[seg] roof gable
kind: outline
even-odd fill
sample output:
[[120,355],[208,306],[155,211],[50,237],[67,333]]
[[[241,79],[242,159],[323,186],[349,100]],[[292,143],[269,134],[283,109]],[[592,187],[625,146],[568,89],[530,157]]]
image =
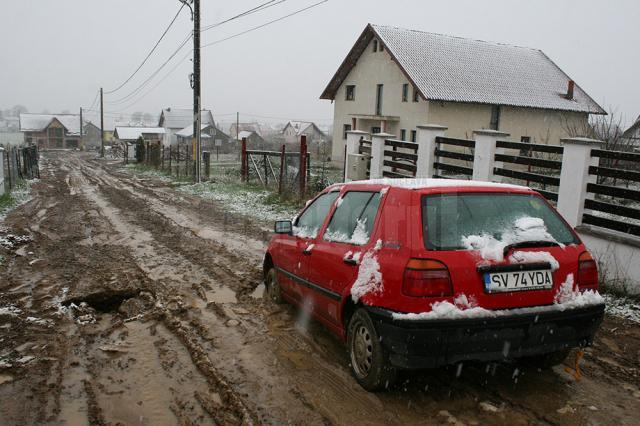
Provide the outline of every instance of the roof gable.
[[378,38],[404,74],[426,100],[505,105],[604,114],[604,110],[579,87],[575,85],[574,98],[570,100],[565,98],[569,77],[540,50],[508,45],[385,26],[368,25],[355,44],[321,96],[322,99],[334,99],[338,90],[373,37]]
[[52,122],[56,121],[65,128],[68,136],[80,136],[80,116],[77,114],[40,114],[22,113],[20,116],[20,132],[41,132],[51,125]]
[[[167,108],[162,111],[159,120],[159,126],[162,127],[172,129],[182,129],[192,124],[194,115],[192,109],[185,109]],[[213,116],[210,110],[201,110],[201,120],[203,124],[214,124]]]

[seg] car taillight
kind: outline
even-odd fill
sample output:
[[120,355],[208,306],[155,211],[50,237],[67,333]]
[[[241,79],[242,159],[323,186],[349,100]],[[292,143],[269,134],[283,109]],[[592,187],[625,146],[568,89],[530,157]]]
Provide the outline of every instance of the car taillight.
[[403,294],[414,297],[428,297],[449,296],[453,295],[452,283],[448,269],[443,263],[435,260],[411,259],[408,263],[404,272],[403,289]]
[[596,263],[589,252],[584,252],[579,256],[578,265],[578,270],[577,283],[579,289],[598,289],[598,272]]

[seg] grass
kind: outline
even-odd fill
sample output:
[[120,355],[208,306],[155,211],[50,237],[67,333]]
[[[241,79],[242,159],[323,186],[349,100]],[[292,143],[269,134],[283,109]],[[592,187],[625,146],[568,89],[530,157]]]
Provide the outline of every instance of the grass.
[[32,181],[19,180],[11,190],[12,191],[6,192],[0,196],[0,220],[3,220],[10,211],[14,208],[30,199],[30,189]]

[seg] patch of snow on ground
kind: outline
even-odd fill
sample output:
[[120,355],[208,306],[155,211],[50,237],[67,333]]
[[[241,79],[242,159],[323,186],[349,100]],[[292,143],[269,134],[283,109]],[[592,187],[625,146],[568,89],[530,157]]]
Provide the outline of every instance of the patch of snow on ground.
[[504,260],[504,249],[509,245],[521,242],[534,241],[546,241],[556,243],[558,242],[548,232],[543,220],[539,218],[527,217],[523,217],[514,221],[513,227],[503,231],[499,240],[493,236],[488,234],[466,236],[462,238],[462,242],[465,248],[469,250],[478,250],[481,257],[485,260],[500,261]]
[[9,306],[0,307],[0,315],[17,316],[21,314],[22,312],[23,311],[14,305],[7,305]]
[[605,308],[607,314],[623,318],[634,322],[640,324],[640,304],[635,300],[628,298],[622,298],[607,294],[606,293],[603,297],[606,303]]
[[269,202],[268,198],[274,195],[272,192],[265,190],[246,190],[239,187],[234,187],[220,183],[210,183],[191,184],[180,186],[177,190],[206,199],[217,201],[224,204],[224,208],[234,213],[237,213],[264,221],[273,221],[296,216],[298,212],[297,208]]
[[39,179],[26,180],[22,185],[12,188],[11,196],[13,201],[8,205],[4,207],[0,207],[0,221],[4,220],[9,212],[19,206],[29,201],[32,197],[31,190],[31,186],[35,183],[39,181]]
[[559,269],[559,263],[550,253],[542,251],[529,252],[521,251],[515,251],[509,258],[510,263],[525,263],[546,262],[550,263],[552,271]]

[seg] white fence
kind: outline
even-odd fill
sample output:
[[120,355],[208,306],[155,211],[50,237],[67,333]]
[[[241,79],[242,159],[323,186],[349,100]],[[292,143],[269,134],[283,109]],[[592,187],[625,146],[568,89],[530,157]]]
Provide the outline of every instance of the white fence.
[[[585,138],[564,138],[559,145],[541,145],[506,141],[508,134],[491,130],[476,130],[473,139],[465,140],[446,138],[446,127],[435,125],[418,126],[416,143],[394,140],[392,135],[381,133],[372,135],[358,130],[348,132],[345,163],[345,180],[390,177],[415,177],[419,178],[452,177],[495,182],[514,181],[534,188],[552,202],[567,221],[576,229],[596,258],[607,281],[615,284],[631,293],[640,294],[640,154],[602,150],[602,142]],[[368,171],[361,165],[369,161]]]

